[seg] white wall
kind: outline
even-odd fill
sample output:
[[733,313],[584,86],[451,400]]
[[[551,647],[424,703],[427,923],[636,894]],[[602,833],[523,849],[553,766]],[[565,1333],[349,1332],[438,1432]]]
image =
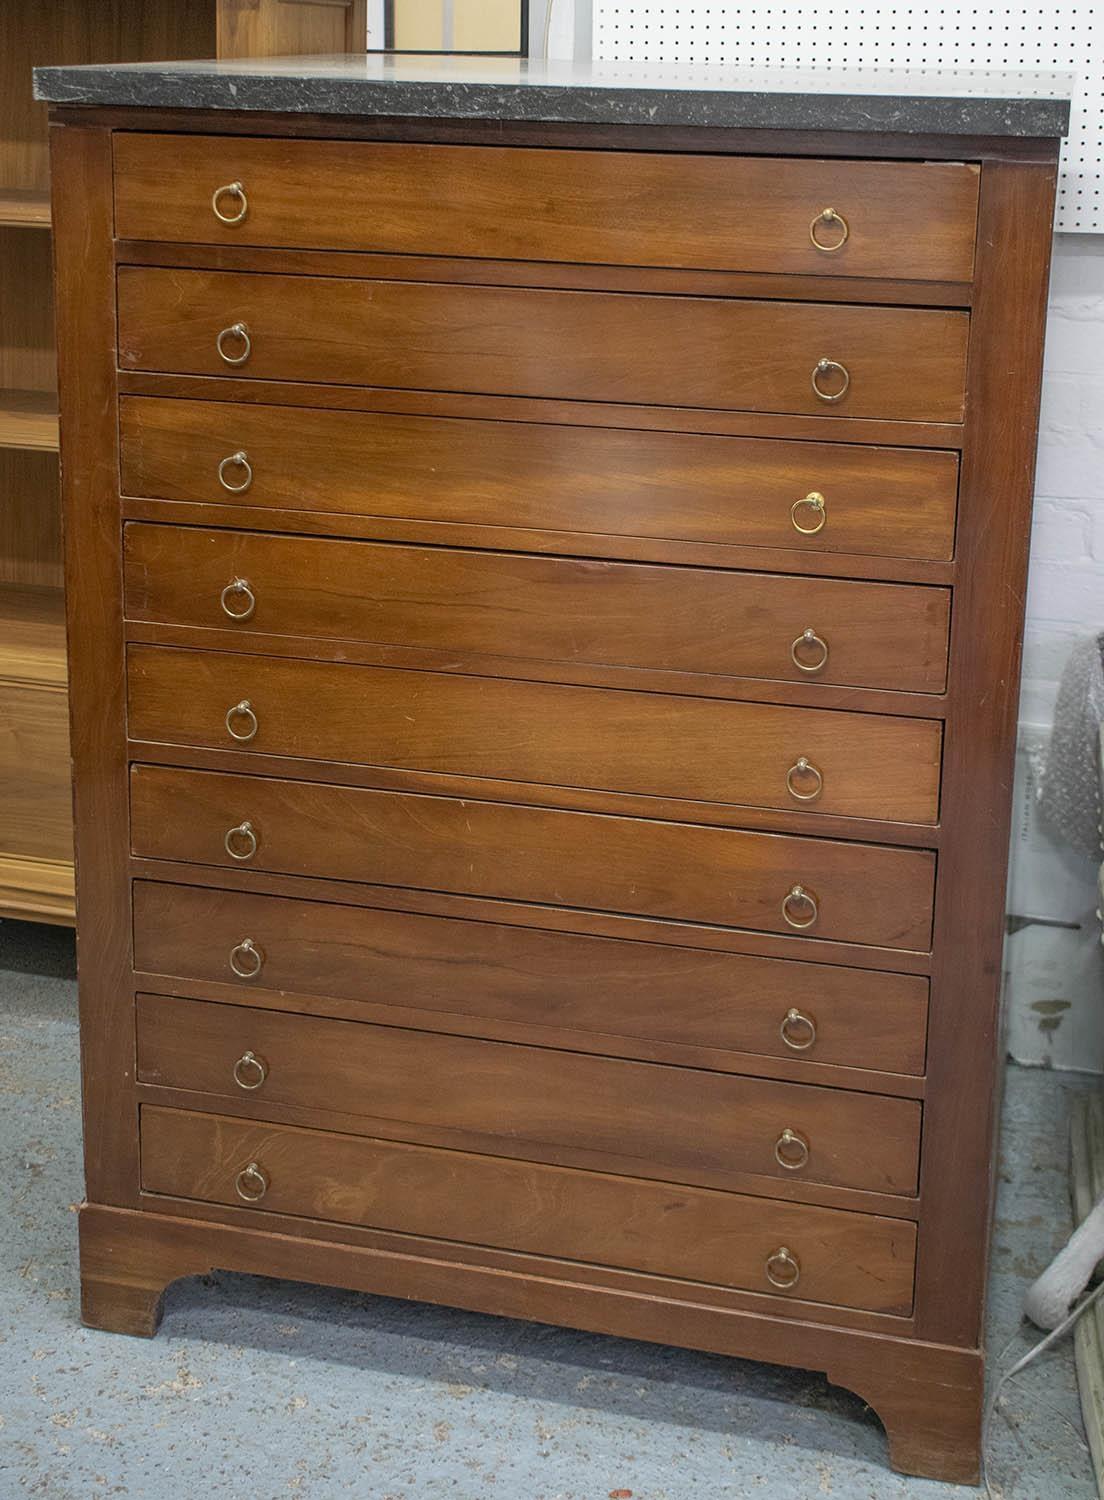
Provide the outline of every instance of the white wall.
[[1013,915],[1006,953],[1009,1049],[1022,1062],[1104,1072],[1104,955],[1100,949],[1093,864],[1055,846],[1033,816],[1035,773],[1051,725],[1059,677],[1073,644],[1104,629],[1104,238],[1087,235],[1057,235],[1054,248],[1027,613],[1009,909]]
[[1055,241],[1048,326],[1024,656],[1021,721],[1037,725],[1051,723],[1058,679],[1072,643],[1104,627],[1104,238],[1087,235],[1057,235]]

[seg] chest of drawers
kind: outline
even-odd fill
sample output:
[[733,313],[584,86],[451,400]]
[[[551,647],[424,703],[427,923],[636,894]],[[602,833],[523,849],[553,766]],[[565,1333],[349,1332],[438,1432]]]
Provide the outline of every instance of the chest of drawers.
[[379,99],[354,119],[68,107],[57,112],[55,159],[88,1195],[81,1217],[84,1318],[95,1327],[152,1333],[165,1283],[215,1267],[294,1277],[818,1369],[870,1400],[901,1469],[966,1481],[975,1474],[983,1371],[981,1332],[993,1166],[1003,875],[1057,130],[896,135],[677,125],[525,124],[519,117],[378,119]]

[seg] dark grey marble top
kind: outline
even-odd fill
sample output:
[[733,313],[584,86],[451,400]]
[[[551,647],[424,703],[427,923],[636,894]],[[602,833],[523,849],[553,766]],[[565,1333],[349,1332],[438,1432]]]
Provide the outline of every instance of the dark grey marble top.
[[499,58],[358,55],[45,67],[35,69],[34,96],[57,104],[405,117],[796,130],[883,131],[926,134],[1055,137],[1067,133],[1071,75],[946,69],[735,69],[689,65],[551,63]]

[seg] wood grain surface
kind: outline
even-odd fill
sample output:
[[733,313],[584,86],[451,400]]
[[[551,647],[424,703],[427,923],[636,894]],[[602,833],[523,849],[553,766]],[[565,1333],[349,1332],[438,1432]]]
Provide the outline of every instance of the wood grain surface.
[[[666,1343],[827,1372],[832,1382],[859,1392],[885,1424],[893,1467],[945,1480],[973,1483],[977,1478],[984,1368],[980,1351],[935,1345],[909,1337],[899,1323],[874,1331],[846,1326],[839,1312],[828,1327],[818,1306],[784,1301],[735,1305],[741,1294],[717,1289],[705,1298],[694,1283],[647,1278],[486,1249],[466,1256],[462,1245],[376,1233],[363,1244],[341,1243],[321,1221],[229,1209],[149,1196],[144,1214],[89,1205],[81,1211],[82,1319],[90,1326],[150,1337],[159,1326],[164,1288],[179,1277],[203,1275],[216,1268],[295,1279],[306,1262],[315,1281],[385,1295],[472,1308],[493,1314]],[[804,1316],[785,1318],[791,1308]]]
[[[840,553],[949,560],[953,552],[958,457],[949,452],[670,433],[439,418],[190,400],[125,397],[120,402],[122,485],[125,494],[239,506],[663,539],[715,544],[794,548],[815,556]],[[815,507],[801,502],[812,492],[823,496],[823,525]],[[248,468],[232,456],[244,451]]]
[[65,691],[35,683],[6,682],[0,679],[0,808],[0,854],[36,861],[46,860],[67,861],[72,860],[72,791],[69,770],[69,717]]
[[[561,1029],[581,1049],[615,1052],[625,1039],[748,1053],[800,1062],[915,1075],[923,1073],[928,982],[920,977],[538,930],[222,889],[139,881],[134,884],[135,968],[145,973],[235,987],[244,994],[259,987],[275,997],[311,996],[402,1008],[404,1025],[413,1011],[427,1028],[451,1016]],[[260,955],[257,976],[243,980],[230,966],[230,954],[248,936]],[[790,1025],[797,1051],[783,1040],[782,1026],[792,1008],[813,1021],[815,1039],[804,1024]]]
[[[118,273],[119,362],[126,369],[523,396],[950,422],[963,420],[968,315],[956,311],[530,289],[123,266]],[[846,367],[849,383],[837,371],[817,377],[832,401],[820,399],[813,390],[813,374],[823,358]],[[249,338],[227,333],[223,357],[216,346],[221,334],[241,323]]]
[[952,682],[955,712],[948,724],[944,818],[955,830],[954,844],[941,852],[929,1073],[937,1104],[925,1124],[924,1202],[927,1218],[917,1264],[923,1296],[921,1323],[928,1338],[966,1344],[981,1341],[995,1173],[1002,1055],[1001,1036],[1002,953],[1006,932],[1004,899],[1011,821],[1019,688],[1051,236],[1038,228],[1052,223],[1056,181],[1054,163],[993,162],[983,172],[979,301],[972,333],[970,442],[964,458],[960,547],[963,583],[955,592]]
[[[81,1002],[89,1206],[81,1213],[83,1315],[94,1325],[151,1333],[165,1283],[212,1267],[284,1275],[805,1366],[861,1393],[885,1421],[896,1466],[966,1483],[977,1475],[984,1286],[994,1165],[1002,898],[1056,143],[760,132],[59,109],[55,151],[57,257],[81,923]],[[802,808],[775,797],[776,755],[816,736],[826,785]],[[802,1284],[787,1295],[761,1286],[760,1227],[803,1239]],[[273,1166],[268,1205],[237,1206],[229,1175],[241,1149]],[[250,202],[241,226],[218,226],[209,195],[237,160]],[[809,221],[831,201],[851,230],[837,255],[809,244]],[[226,740],[226,710],[254,693],[258,735],[240,748]],[[851,380],[840,402],[818,400],[811,377],[820,359],[845,365]],[[809,1165],[789,1173],[773,1158],[780,1129],[809,1133]],[[805,629],[827,642],[828,661],[807,675],[789,657]],[[825,495],[824,528],[803,537],[790,510],[813,490]],[[800,933],[782,915],[794,884],[813,894],[816,920]],[[815,1021],[815,1041],[800,1055],[781,1034],[792,1007]],[[240,365],[219,358],[217,334],[240,320],[250,335]],[[249,1048],[266,1063],[258,1092],[234,1083],[233,1064]],[[134,765],[128,782],[124,638],[130,637]],[[229,969],[245,937],[260,957],[253,979]],[[126,618],[120,595],[120,475],[126,530]],[[152,1122],[143,1192],[138,1107]],[[118,144],[119,235],[114,242],[112,144]],[[348,213],[353,178],[377,214]]]
[[128,729],[131,740],[233,750],[262,755],[413,769],[517,782],[564,786],[928,824],[937,822],[942,727],[933,721],[463,676],[132,645],[128,651]]
[[[141,1117],[143,1190],[241,1208],[235,1179],[253,1161],[269,1182],[262,1201],[268,1211],[381,1228],[598,1263],[780,1295],[766,1276],[767,1260],[785,1246],[799,1271],[792,1293],[800,1298],[896,1314],[910,1311],[916,1229],[905,1221],[807,1206],[472,1154],[146,1106]],[[785,1264],[774,1273],[786,1278],[794,1272]]]
[[[972,274],[979,173],[976,165],[888,163],[598,151],[516,150],[375,142],[301,142],[209,136],[175,137],[168,151],[163,135],[124,132],[114,137],[117,229],[121,237],[167,241],[385,251],[393,253],[766,271],[800,274],[964,281]],[[827,205],[844,215],[850,233],[841,251],[819,251],[811,243],[810,226]],[[214,189],[235,179],[242,182],[248,205],[240,224],[221,224],[211,209]],[[820,224],[817,235],[829,245],[840,237],[839,225]],[[224,214],[239,212],[237,200],[226,200]]]
[[[129,523],[125,528],[126,607],[128,619],[236,631],[247,647],[255,634],[343,638],[485,658],[481,668],[507,672],[510,659],[608,665],[937,693],[946,681],[950,596],[947,589],[754,573],[628,564],[585,558],[560,558]],[[796,648],[806,672],[794,659],[794,646],[810,628],[829,648],[826,662],[820,645]],[[246,580],[256,604],[244,620],[249,598],[241,589],[223,605],[222,592],[237,579]]]
[[[204,1095],[244,1097],[234,1077],[235,1064],[249,1050],[267,1070],[264,1082],[248,1096],[251,1113],[275,1103],[400,1123],[416,1142],[420,1125],[479,1136],[492,1151],[498,1137],[536,1161],[552,1149],[639,1158],[664,1171],[744,1171],[799,1184],[805,1180],[890,1193],[914,1192],[919,1149],[921,1107],[919,1102],[501,1042],[169,997],[141,996],[138,1003],[138,1076],[140,1081]],[[806,1142],[807,1162],[794,1170],[779,1165],[775,1147],[787,1127]],[[853,1150],[856,1137],[865,1140],[862,1153]]]
[[139,1200],[137,1105],[133,1089],[133,998],[130,949],[131,919],[127,870],[128,810],[122,586],[119,552],[117,417],[112,349],[114,334],[110,132],[96,126],[51,131],[51,158],[56,212],[54,226],[60,404],[74,829],[77,855],[76,892],[80,953],[79,978],[85,1181],[89,1199],[103,1205],[130,1206]]
[[[132,842],[138,856],[436,890],[630,913],[920,951],[929,948],[935,859],[924,851],[537,808],[151,766],[132,768]],[[782,914],[782,902],[798,883],[815,897],[818,915],[799,934]],[[258,848],[247,860],[234,859],[224,846],[225,834],[246,820],[252,825]],[[794,914],[803,922],[813,914],[802,900]]]

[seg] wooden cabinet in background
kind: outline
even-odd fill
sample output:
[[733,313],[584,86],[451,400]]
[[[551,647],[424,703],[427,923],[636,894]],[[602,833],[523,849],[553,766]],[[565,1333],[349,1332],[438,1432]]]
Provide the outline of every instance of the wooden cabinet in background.
[[49,173],[46,106],[32,98],[32,68],[48,64],[363,51],[366,25],[365,0],[60,0],[36,7],[25,0],[0,0],[0,915],[65,924],[74,920],[69,735],[65,693],[66,659],[58,483],[58,426],[53,324]]

